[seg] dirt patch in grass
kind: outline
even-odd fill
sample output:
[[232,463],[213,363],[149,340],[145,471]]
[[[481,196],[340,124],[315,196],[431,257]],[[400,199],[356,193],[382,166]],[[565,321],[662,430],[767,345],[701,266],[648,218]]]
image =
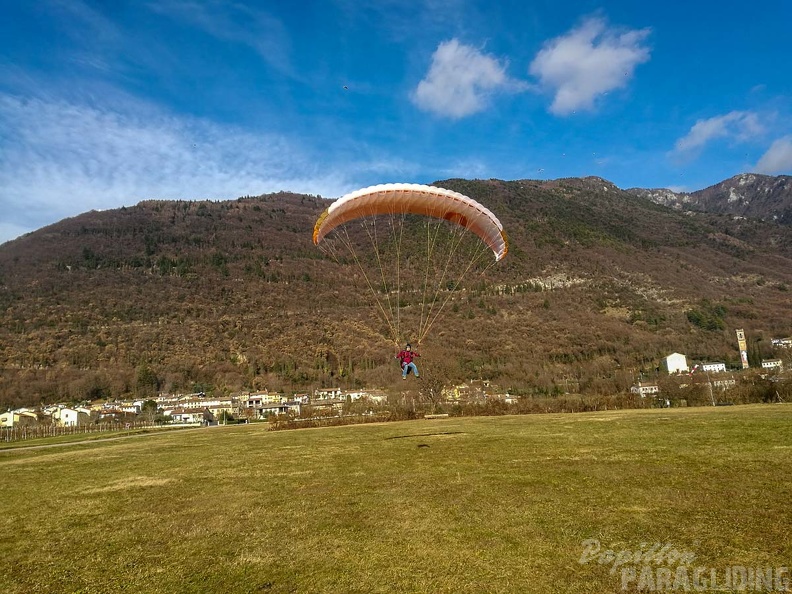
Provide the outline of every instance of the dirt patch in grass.
[[157,487],[176,482],[176,479],[172,478],[138,476],[136,477],[130,477],[118,480],[106,486],[87,489],[81,492],[87,494],[106,493],[138,488]]

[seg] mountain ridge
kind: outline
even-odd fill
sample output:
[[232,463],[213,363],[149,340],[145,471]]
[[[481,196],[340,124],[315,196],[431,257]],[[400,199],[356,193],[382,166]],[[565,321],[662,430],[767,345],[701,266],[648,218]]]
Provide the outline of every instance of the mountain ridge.
[[691,192],[676,192],[666,188],[653,189],[629,188],[627,192],[653,201],[658,204],[680,210],[691,210],[761,219],[785,225],[792,225],[792,176],[775,176],[747,173],[737,175],[706,188]]

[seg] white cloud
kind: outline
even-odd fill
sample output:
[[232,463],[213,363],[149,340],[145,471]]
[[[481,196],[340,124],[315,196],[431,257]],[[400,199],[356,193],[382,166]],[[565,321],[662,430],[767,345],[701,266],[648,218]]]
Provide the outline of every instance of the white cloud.
[[136,103],[125,106],[115,105],[111,109],[72,103],[11,96],[0,93],[0,198],[0,242],[91,209],[104,209],[133,204],[143,199],[225,199],[283,190],[337,197],[352,189],[344,171],[326,164],[320,169],[319,161],[289,139],[269,134],[257,134],[200,120],[173,117],[151,107]]
[[606,92],[626,86],[637,65],[650,60],[650,50],[644,43],[650,33],[649,29],[621,31],[608,27],[605,19],[593,17],[583,22],[579,27],[563,35],[546,42],[529,67],[530,74],[538,78],[541,86],[555,94],[549,111],[557,115],[567,115],[578,109],[585,110],[593,109],[595,99]]
[[725,138],[743,142],[762,134],[764,129],[756,113],[743,111],[733,111],[726,114],[697,121],[686,135],[676,141],[674,150],[678,153],[686,153],[702,147],[712,140],[720,138]]
[[768,174],[780,174],[784,173],[788,174],[792,173],[792,134],[776,140],[759,160],[755,168],[756,172]]
[[516,90],[524,88],[524,83],[511,79],[507,76],[504,65],[495,58],[485,54],[473,47],[461,43],[455,38],[440,44],[433,55],[432,63],[424,79],[420,81],[412,97],[415,104],[422,109],[453,119],[458,119],[485,110],[490,95],[499,90]]

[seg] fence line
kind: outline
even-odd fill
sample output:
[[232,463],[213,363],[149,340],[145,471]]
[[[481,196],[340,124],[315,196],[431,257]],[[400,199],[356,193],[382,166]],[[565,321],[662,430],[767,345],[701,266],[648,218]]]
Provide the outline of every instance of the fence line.
[[135,422],[117,422],[97,424],[89,424],[69,426],[48,425],[43,424],[6,428],[0,428],[0,442],[9,442],[22,441],[47,437],[53,437],[67,435],[87,434],[92,433],[130,430],[153,427],[155,423],[147,421],[137,421]]

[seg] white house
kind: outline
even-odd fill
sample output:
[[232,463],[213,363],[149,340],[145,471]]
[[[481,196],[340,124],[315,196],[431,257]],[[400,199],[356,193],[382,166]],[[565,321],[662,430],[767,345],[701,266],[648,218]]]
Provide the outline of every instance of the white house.
[[109,408],[104,408],[98,413],[98,418],[103,420],[107,419],[114,420],[119,420],[123,418],[128,417],[129,413],[125,413],[125,412],[119,409]]
[[782,368],[782,361],[779,359],[773,359],[771,360],[763,360],[761,364],[763,369],[777,369],[780,371]]
[[277,393],[262,392],[262,393],[250,394],[244,401],[244,408],[257,408],[264,405],[275,404],[280,404],[286,401],[286,398]]
[[132,414],[139,414],[141,409],[140,406],[135,403],[127,401],[121,402],[105,402],[102,406],[102,411],[109,411],[109,410]]
[[357,401],[368,396],[368,393],[365,391],[357,390],[355,391],[347,391],[342,393],[341,397],[345,398],[349,398],[350,401]]
[[342,411],[346,404],[346,400],[341,398],[331,399],[324,398],[317,400],[313,400],[311,404],[314,413],[325,414],[333,414],[331,413]]
[[231,399],[222,399],[218,402],[209,404],[206,408],[215,416],[220,417],[224,413],[231,415],[234,412],[235,404]]
[[685,355],[678,353],[672,353],[672,354],[664,358],[663,363],[669,374],[685,372],[689,371]]
[[38,417],[35,412],[24,409],[17,409],[19,410],[8,411],[0,414],[0,427],[5,427],[9,428],[21,425],[32,425],[38,423]]
[[198,423],[202,423],[204,416],[203,411],[193,410],[187,410],[178,408],[171,410],[167,410],[163,413],[167,416],[170,416],[174,423],[193,424]]
[[291,412],[296,415],[300,414],[302,405],[300,402],[294,401],[279,403],[265,404],[255,409],[257,418],[264,418],[272,414],[277,415],[283,415]]
[[324,389],[318,389],[314,391],[314,398],[319,400],[336,399],[341,397],[342,392],[340,388],[326,388]]
[[380,404],[387,399],[385,393],[379,390],[357,390],[353,391],[346,391],[341,393],[339,397],[344,399],[348,399],[353,402],[364,400],[368,400],[378,404]]
[[726,368],[725,363],[717,362],[707,362],[701,364],[701,370],[707,372],[711,372],[716,373],[721,372],[725,372]]
[[367,396],[368,400],[369,400],[376,404],[380,405],[387,402],[387,395],[383,390],[374,390],[368,391]]
[[78,410],[66,407],[64,407],[52,412],[52,417],[53,421],[62,426],[76,426],[82,422],[86,422],[88,415],[80,412]]
[[641,384],[639,381],[638,385],[631,387],[631,392],[638,394],[642,397],[644,397],[648,395],[657,394],[659,393],[659,387],[655,384]]
[[789,338],[771,339],[771,343],[773,347],[792,348],[792,337],[787,337]]

